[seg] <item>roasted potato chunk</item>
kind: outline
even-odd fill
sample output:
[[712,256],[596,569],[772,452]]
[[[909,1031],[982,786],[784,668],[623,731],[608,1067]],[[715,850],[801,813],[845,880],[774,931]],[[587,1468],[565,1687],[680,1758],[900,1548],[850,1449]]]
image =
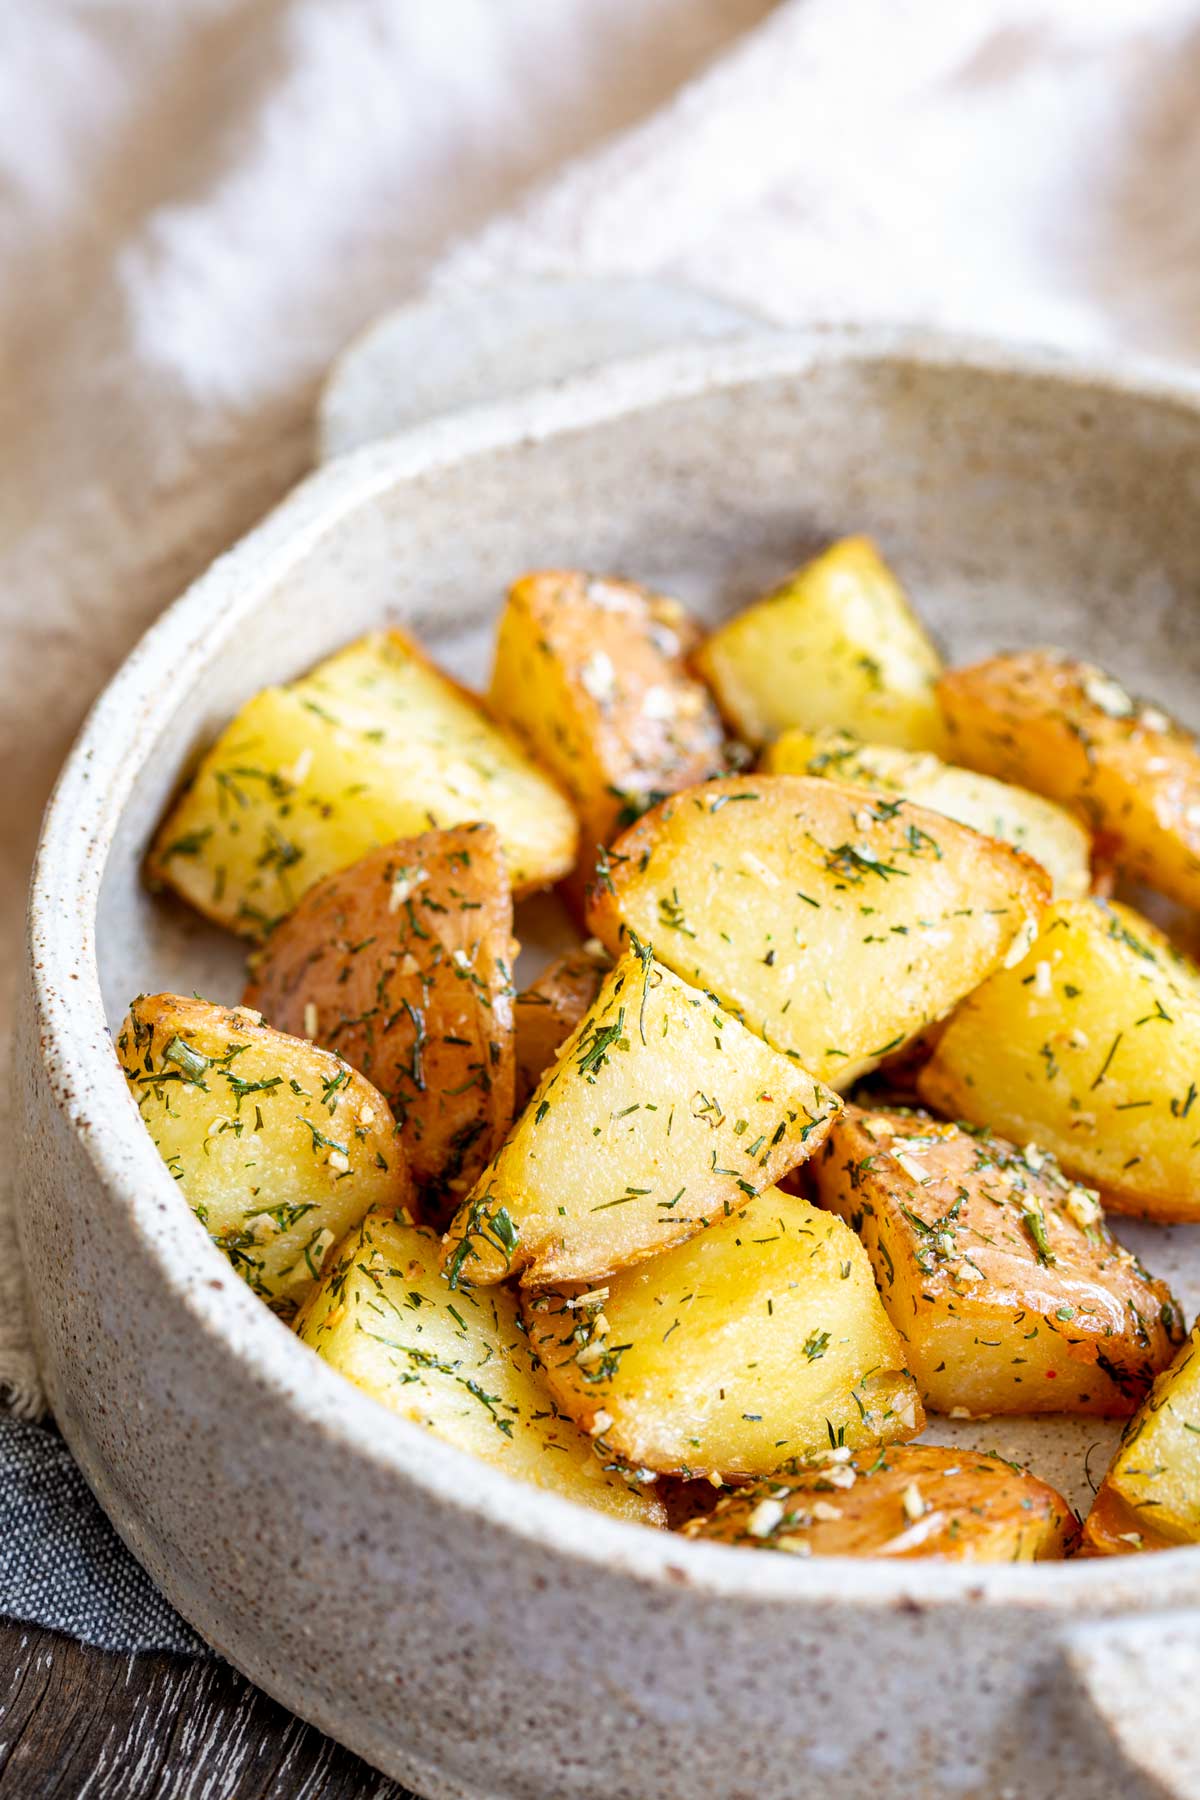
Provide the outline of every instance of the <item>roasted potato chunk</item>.
[[1092,900],[1056,902],[1031,950],[1017,965],[998,971],[965,1000],[944,1030],[917,1083],[923,1101],[944,1114],[991,1127],[1021,1144],[1033,1140],[1053,1153],[1069,1173],[1102,1189],[1109,1208],[1165,1221],[1200,1220],[1200,989],[1180,962],[1159,949],[1154,933],[1129,910]]
[[517,996],[514,1012],[516,1039],[516,1105],[522,1109],[543,1073],[555,1060],[560,1049],[593,1004],[612,963],[602,946],[596,940],[567,952],[549,964],[529,987]]
[[708,1516],[694,1519],[682,1527],[687,1537],[802,1555],[874,1556],[980,1562],[1020,1562],[1063,1558],[1072,1552],[1079,1538],[1078,1524],[1066,1500],[1052,1487],[994,1454],[910,1444],[865,1451],[827,1450],[806,1469],[769,1478],[721,1500]]
[[356,1385],[394,1411],[517,1478],[627,1519],[660,1526],[666,1519],[650,1485],[603,1463],[587,1437],[557,1411],[528,1347],[512,1294],[506,1289],[451,1295],[440,1273],[438,1235],[384,1211],[372,1211],[344,1242],[295,1326],[301,1339]]
[[785,733],[764,753],[763,766],[768,772],[824,777],[879,793],[896,795],[1013,845],[1037,861],[1049,873],[1056,896],[1079,898],[1089,893],[1092,883],[1089,835],[1067,810],[1029,791],[941,761],[931,753],[905,751],[889,745],[864,743],[844,732],[830,730],[814,733],[794,729]]
[[1049,1154],[909,1112],[849,1109],[839,1116],[811,1167],[820,1201],[860,1234],[873,1264],[884,1305],[905,1343],[906,1355],[926,1405],[938,1412],[975,1415],[1051,1412],[1127,1416],[1174,1354],[1183,1330],[1178,1306],[1165,1283],[1153,1281],[1107,1229],[1095,1192],[1070,1183]]
[[1049,649],[1003,655],[943,675],[938,688],[955,759],[1003,780],[1017,782],[1066,805],[1086,823],[1106,855],[1121,869],[1191,908],[1200,907],[1200,752],[1193,737],[1156,707],[1134,700],[1115,679],[1094,666]]
[[721,719],[705,688],[688,674],[684,656],[699,635],[678,603],[629,582],[569,570],[529,573],[513,585],[499,627],[489,704],[570,797],[582,824],[577,896],[595,869],[596,851],[657,799],[723,770],[727,760]]
[[588,1433],[623,1459],[660,1471],[729,1477],[760,1475],[833,1442],[854,1446],[916,1435],[924,1419],[899,1338],[883,1310],[861,1245],[838,1219],[774,1188],[740,1205],[735,1215],[653,1260],[618,1272],[599,1289],[562,1288],[525,1299],[525,1323],[556,1400]]
[[710,685],[725,716],[741,739],[756,748],[790,727],[847,729],[864,738],[916,750],[942,750],[946,737],[934,690],[941,659],[909,606],[901,587],[869,539],[855,537],[838,542],[790,578],[783,586],[721,626],[700,648],[693,661]]
[[487,1284],[519,1271],[526,1286],[599,1278],[681,1242],[806,1159],[819,1144],[839,1101],[805,1070],[770,1049],[718,1006],[711,996],[689,987],[641,949],[626,953],[609,974],[593,1006],[540,1083],[508,1142],[499,1151],[457,1213],[446,1239],[446,1268],[452,1283]]
[[1160,1375],[1136,1415],[1130,1421],[1084,1525],[1084,1541],[1089,1549],[1109,1554],[1168,1548],[1200,1540],[1200,1321],[1169,1368]]
[[837,1087],[846,1087],[928,1025],[1031,939],[1049,892],[1048,877],[1029,859],[938,814],[821,779],[766,774],[711,782],[663,802],[616,842],[594,890],[588,920],[599,938],[615,953],[629,934],[654,943],[660,959],[684,978],[710,990],[754,1030]]
[[189,1206],[240,1275],[277,1314],[288,1319],[316,1282],[330,1248],[375,1205],[406,1205],[411,1199],[408,1171],[387,1103],[370,1083],[338,1057],[264,1026],[258,1014],[164,993],[135,1000],[116,1040],[117,1053],[143,1120]]
[[171,886],[207,916],[250,938],[264,937],[313,884],[382,845],[432,829],[485,820],[497,829],[515,891],[523,892],[556,880],[574,864],[577,824],[565,798],[471,695],[440,673],[409,638],[394,631],[362,638],[286,688],[269,688],[248,702],[211,748],[161,828],[147,862],[150,880]]
[[394,1111],[412,1176],[421,1187],[464,1193],[507,1133],[513,1117],[514,1062],[512,905],[502,850],[493,827],[479,824],[423,834],[385,847],[312,887],[257,954],[243,1003],[261,1011],[273,1026],[335,1051],[374,1082]]

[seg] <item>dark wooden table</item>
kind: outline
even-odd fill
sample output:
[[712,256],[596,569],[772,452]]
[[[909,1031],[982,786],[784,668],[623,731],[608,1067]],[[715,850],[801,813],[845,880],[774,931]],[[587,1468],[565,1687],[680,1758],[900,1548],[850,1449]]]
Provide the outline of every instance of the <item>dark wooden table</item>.
[[10,1800],[136,1800],[407,1800],[404,1791],[258,1691],[222,1661],[155,1653],[135,1656],[95,1651],[50,1631],[0,1621],[0,1797]]

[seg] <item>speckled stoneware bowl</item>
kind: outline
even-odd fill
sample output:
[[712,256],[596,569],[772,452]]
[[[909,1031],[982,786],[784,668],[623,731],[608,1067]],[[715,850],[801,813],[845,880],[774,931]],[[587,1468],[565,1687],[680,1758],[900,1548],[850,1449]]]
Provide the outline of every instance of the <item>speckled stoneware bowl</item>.
[[[873,531],[953,656],[1048,639],[1087,651],[1194,718],[1200,665],[1200,384],[1136,368],[1113,375],[1055,360],[909,336],[816,334],[670,352],[371,446],[319,472],[189,592],[148,635],[94,710],[51,804],[35,879],[23,1034],[20,1211],[39,1350],[58,1419],[91,1484],[133,1550],[189,1620],[267,1691],[427,1796],[501,1800],[865,1800],[882,1792],[950,1800],[1093,1800],[1200,1793],[1194,1710],[1200,1667],[1200,1555],[1193,1551],[1052,1566],[957,1567],[786,1558],[705,1545],[615,1522],[510,1482],[377,1407],[297,1343],[234,1276],[182,1203],[127,1094],[108,1036],[135,991],[175,986],[232,999],[241,985],[238,948],[142,891],[137,870],[150,830],[188,757],[257,686],[289,675],[381,620],[410,622],[452,666],[470,674],[507,579],[527,566],[575,562],[664,584],[711,617],[751,597],[832,532]],[[1103,1467],[1109,1427],[971,1426],[975,1441],[1016,1449],[1078,1493],[1085,1450]],[[1200,1293],[1194,1232],[1127,1232],[1194,1306]]]

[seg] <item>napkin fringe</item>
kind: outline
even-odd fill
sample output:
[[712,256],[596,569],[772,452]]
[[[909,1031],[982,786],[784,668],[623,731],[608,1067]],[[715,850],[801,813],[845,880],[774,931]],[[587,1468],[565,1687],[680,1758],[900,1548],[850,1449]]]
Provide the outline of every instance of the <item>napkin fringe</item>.
[[35,1422],[43,1418],[46,1412],[46,1397],[31,1351],[0,1351],[0,1402],[10,1414],[24,1421]]

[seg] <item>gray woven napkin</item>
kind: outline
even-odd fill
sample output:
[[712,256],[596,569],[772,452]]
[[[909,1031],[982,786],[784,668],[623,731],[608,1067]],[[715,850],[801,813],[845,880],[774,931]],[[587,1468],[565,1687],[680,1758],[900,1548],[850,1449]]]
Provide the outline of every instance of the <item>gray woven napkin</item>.
[[59,1433],[51,1427],[0,1415],[0,1613],[20,1622],[53,1628],[99,1649],[127,1652],[161,1650],[212,1656],[213,1652],[175,1611],[122,1543],[88,1488]]

